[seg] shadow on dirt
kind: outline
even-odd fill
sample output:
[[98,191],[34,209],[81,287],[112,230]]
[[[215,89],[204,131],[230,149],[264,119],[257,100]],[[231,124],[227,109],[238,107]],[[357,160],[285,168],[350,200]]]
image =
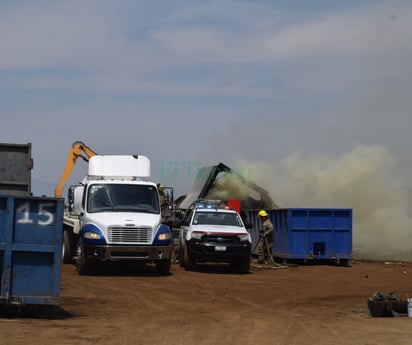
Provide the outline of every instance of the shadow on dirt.
[[[330,259],[308,258],[303,259],[289,258],[274,257],[273,258],[274,262],[278,265],[284,265],[289,267],[308,266],[325,266],[346,267],[351,267],[352,260],[348,259]],[[252,262],[256,262],[258,258],[257,254],[252,254]],[[266,264],[271,262],[267,258],[266,260]]]
[[[169,276],[173,273],[171,271],[167,274],[159,274],[156,270],[155,264],[146,264],[138,262],[127,262],[124,261],[120,262],[114,262],[98,263],[94,264],[92,272],[91,272],[84,276],[132,276],[155,277],[164,277]],[[75,266],[72,267],[76,270]]]
[[[179,264],[177,263],[171,265],[171,272],[167,275],[161,275],[157,273],[154,264],[140,264],[132,263],[128,264],[124,262],[110,262],[112,263],[107,263],[99,267],[96,271],[94,275],[103,276],[133,276],[156,277],[164,277],[172,275],[174,269],[179,269]],[[228,274],[245,275],[240,273],[233,267],[229,264],[223,263],[197,263],[195,267],[192,271],[195,272],[199,272],[215,274]]]
[[319,259],[283,259],[275,258],[275,261],[289,266],[326,266],[347,267],[351,267],[351,263],[350,260],[344,259],[339,260]]
[[50,320],[67,319],[75,316],[69,312],[68,312],[59,306],[49,305],[34,305],[16,306],[12,306],[0,305],[0,319],[41,319]]
[[239,273],[236,269],[236,268],[231,266],[230,264],[224,263],[214,263],[209,262],[205,263],[197,263],[192,271],[193,272],[197,272],[213,274],[222,274],[241,275],[250,274],[250,272],[248,273]]

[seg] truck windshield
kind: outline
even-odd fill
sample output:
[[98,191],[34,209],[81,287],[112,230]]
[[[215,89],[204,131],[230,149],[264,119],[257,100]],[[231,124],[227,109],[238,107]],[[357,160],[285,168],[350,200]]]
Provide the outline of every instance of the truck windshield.
[[88,189],[87,210],[89,213],[100,212],[139,212],[152,213],[156,214],[160,213],[160,208],[157,189],[153,186],[149,185],[121,184],[93,184]]
[[239,217],[236,213],[211,212],[207,212],[201,211],[203,212],[196,212],[193,221],[193,225],[219,225],[234,226],[241,227],[242,225],[241,221]]

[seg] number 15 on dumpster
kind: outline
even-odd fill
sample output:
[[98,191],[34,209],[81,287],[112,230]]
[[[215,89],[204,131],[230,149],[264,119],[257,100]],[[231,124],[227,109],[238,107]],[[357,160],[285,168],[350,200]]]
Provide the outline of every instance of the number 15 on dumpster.
[[43,226],[50,225],[54,223],[54,214],[51,209],[55,208],[55,204],[51,203],[35,203],[33,204],[29,202],[24,202],[16,208],[16,222],[20,224],[37,224]]

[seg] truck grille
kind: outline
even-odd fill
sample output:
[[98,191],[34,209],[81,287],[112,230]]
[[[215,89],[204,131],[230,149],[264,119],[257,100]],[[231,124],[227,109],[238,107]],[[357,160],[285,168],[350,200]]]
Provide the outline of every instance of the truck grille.
[[152,229],[149,227],[131,227],[111,226],[108,230],[108,235],[110,243],[140,243],[147,244],[151,243],[152,239]]
[[205,243],[220,244],[222,245],[237,244],[239,243],[239,239],[238,236],[224,235],[216,235],[210,234],[202,237],[202,241]]

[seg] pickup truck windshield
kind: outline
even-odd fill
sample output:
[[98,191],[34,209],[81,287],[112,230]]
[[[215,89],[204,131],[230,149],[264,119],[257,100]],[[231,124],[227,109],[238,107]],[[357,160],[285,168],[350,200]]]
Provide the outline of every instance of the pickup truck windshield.
[[203,212],[196,212],[196,213],[193,219],[193,225],[219,225],[234,226],[241,227],[242,225],[241,221],[239,217],[236,213],[218,212],[207,212],[201,211]]
[[160,207],[157,189],[153,186],[147,185],[123,184],[93,184],[88,189],[87,210],[89,213],[100,212],[141,212],[159,214],[160,212]]

